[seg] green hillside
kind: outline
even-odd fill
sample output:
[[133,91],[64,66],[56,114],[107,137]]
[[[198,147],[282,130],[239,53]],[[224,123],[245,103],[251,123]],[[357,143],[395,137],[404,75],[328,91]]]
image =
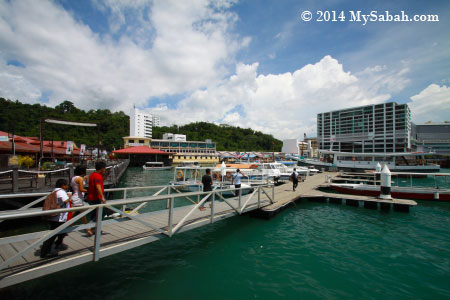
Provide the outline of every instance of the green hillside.
[[197,122],[181,126],[161,127],[153,127],[153,138],[160,139],[165,132],[186,134],[188,140],[197,141],[203,141],[206,139],[210,139],[215,142],[219,151],[227,150],[240,151],[281,151],[282,142],[276,139],[271,135],[265,134],[261,132],[250,129],[246,129],[238,127],[226,126],[219,126],[211,123],[201,122]]
[[[24,104],[18,101],[13,101],[0,98],[0,131],[13,132],[17,135],[39,137],[40,118],[49,118],[68,121],[95,123],[100,124],[100,134],[102,146],[109,150],[121,148],[123,144],[122,136],[129,136],[129,116],[122,111],[113,113],[107,109],[92,110],[86,111],[76,108],[72,102],[65,101],[53,108],[38,104]],[[174,125],[170,127],[153,127],[153,138],[162,138],[163,133],[167,132],[185,134],[188,140],[199,141],[210,139],[217,144],[217,150],[252,151],[281,151],[282,142],[269,135],[250,129],[228,126],[219,126],[211,123],[197,122],[178,127]],[[93,147],[97,147],[97,129],[90,127],[78,127],[45,123],[44,129],[44,140],[73,140],[77,145],[84,144]]]

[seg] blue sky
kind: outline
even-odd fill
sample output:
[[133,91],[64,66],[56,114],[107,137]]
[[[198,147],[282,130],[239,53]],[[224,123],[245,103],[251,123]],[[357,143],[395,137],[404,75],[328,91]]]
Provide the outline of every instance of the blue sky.
[[[44,103],[52,107],[68,99],[85,110],[103,108],[129,113],[134,105],[146,111],[160,116],[164,125],[204,121],[248,127],[272,134],[278,138],[301,138],[305,132],[310,136],[316,135],[316,113],[361,105],[393,101],[410,104],[415,122],[450,120],[450,1],[281,1],[193,0],[179,1],[71,0],[49,1],[16,0],[0,2],[0,97],[31,103]],[[415,15],[437,15],[440,22],[396,22],[392,21],[350,22],[351,11],[377,15],[406,13],[411,18]],[[346,20],[317,22],[319,11],[343,15]],[[310,21],[303,21],[300,16],[305,10],[313,13]]]

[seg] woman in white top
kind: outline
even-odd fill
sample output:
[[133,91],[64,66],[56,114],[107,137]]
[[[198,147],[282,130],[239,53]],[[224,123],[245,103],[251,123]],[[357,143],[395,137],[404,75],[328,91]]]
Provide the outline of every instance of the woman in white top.
[[[77,207],[84,206],[84,202],[83,201],[84,197],[84,193],[88,191],[84,188],[84,187],[86,175],[86,167],[84,166],[80,166],[80,165],[75,168],[74,172],[74,176],[71,181],[71,185],[72,191],[73,191],[71,200],[72,204],[73,207]],[[91,236],[93,235],[92,231],[89,228],[85,231]],[[85,216],[82,219],[83,224],[87,224],[87,220]],[[77,211],[74,216],[81,212]]]

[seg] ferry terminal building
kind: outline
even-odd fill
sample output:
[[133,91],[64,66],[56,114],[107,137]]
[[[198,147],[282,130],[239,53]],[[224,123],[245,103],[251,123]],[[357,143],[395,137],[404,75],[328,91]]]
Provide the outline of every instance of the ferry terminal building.
[[146,146],[158,150],[170,153],[169,159],[175,164],[186,162],[197,162],[200,164],[215,164],[219,163],[219,158],[216,152],[216,144],[210,140],[202,141],[187,141],[185,135],[167,133],[163,135],[163,139],[154,139],[137,136],[133,136],[123,137],[125,148],[136,146]]

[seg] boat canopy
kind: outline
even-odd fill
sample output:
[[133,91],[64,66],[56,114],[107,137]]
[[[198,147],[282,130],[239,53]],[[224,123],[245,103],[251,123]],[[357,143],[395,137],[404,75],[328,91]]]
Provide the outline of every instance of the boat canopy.
[[[226,168],[246,169],[253,169],[257,168],[257,165],[255,164],[226,164]],[[217,164],[215,167],[220,169],[222,165],[221,164]]]

